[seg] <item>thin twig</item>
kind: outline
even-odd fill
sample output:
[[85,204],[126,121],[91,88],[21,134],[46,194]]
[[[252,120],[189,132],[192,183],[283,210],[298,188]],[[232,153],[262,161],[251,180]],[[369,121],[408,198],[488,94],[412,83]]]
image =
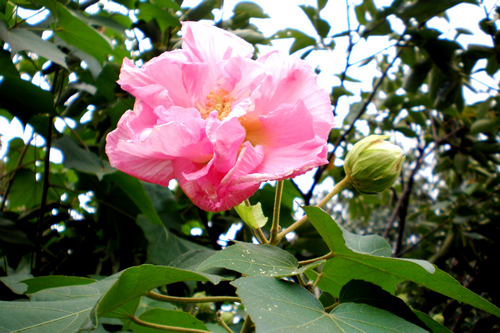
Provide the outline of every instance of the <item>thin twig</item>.
[[275,200],[274,204],[273,217],[271,229],[270,244],[274,245],[280,241],[277,237],[279,232],[279,227],[280,211],[282,195],[284,182],[283,180],[279,180],[276,184],[276,189]]
[[155,329],[167,331],[186,333],[205,333],[210,332],[205,330],[194,329],[179,327],[163,325],[151,323],[143,321],[137,317],[133,316],[130,316],[129,319],[135,323],[142,326]]
[[217,312],[217,316],[218,322],[226,331],[226,332],[230,333],[234,333],[227,325],[222,318],[222,314],[220,310]]
[[319,257],[312,259],[301,261],[298,262],[299,266],[307,265],[308,264],[313,263],[320,260],[326,259],[326,260],[331,258],[334,257],[334,254],[331,252],[327,254],[320,257]]

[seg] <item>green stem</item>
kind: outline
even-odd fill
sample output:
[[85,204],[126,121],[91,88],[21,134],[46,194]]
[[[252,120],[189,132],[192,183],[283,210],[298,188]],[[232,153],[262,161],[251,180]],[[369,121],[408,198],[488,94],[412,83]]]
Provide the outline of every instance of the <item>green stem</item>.
[[328,259],[334,257],[334,254],[331,252],[329,252],[329,253],[320,257],[319,257],[312,259],[301,261],[299,261],[299,266],[307,265],[308,264],[324,259]]
[[221,311],[218,311],[217,314],[218,323],[226,330],[226,332],[230,333],[234,333],[227,325],[223,320]]
[[135,323],[142,326],[155,329],[174,332],[191,333],[205,333],[210,332],[205,330],[194,329],[179,327],[163,325],[146,322],[141,320],[137,317],[133,316],[128,317]]
[[[325,196],[315,207],[322,207],[336,195],[349,185],[351,184],[350,178],[346,176],[343,180],[336,184],[332,191]],[[277,235],[278,243],[287,234],[295,230],[308,220],[306,215],[284,230]]]
[[280,238],[278,238],[279,228],[279,222],[281,202],[284,182],[283,180],[279,180],[281,181],[277,181],[276,188],[275,201],[273,215],[273,219],[272,223],[271,232],[270,242],[273,246],[280,242]]
[[332,305],[325,308],[325,312],[329,313],[330,312],[340,304],[338,303],[336,303]]
[[178,303],[196,303],[219,302],[240,302],[241,304],[241,299],[237,297],[227,296],[220,296],[198,297],[178,297],[163,295],[156,293],[150,291],[145,294],[146,297],[156,300],[160,301]]
[[[269,244],[269,242],[260,227],[256,228],[258,229],[252,229],[251,227],[252,233],[257,240],[262,244]],[[251,207],[251,205],[248,199],[247,199],[244,201],[247,207]]]

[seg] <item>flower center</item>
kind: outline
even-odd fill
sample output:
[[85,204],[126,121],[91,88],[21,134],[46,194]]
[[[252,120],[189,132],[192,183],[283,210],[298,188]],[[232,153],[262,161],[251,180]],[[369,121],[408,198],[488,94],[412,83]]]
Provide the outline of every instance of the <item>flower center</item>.
[[210,91],[206,98],[205,107],[202,107],[198,102],[197,107],[199,110],[201,115],[204,119],[208,118],[209,114],[213,111],[218,111],[217,119],[222,120],[230,114],[232,106],[234,99],[230,96],[228,92],[222,89],[219,89]]

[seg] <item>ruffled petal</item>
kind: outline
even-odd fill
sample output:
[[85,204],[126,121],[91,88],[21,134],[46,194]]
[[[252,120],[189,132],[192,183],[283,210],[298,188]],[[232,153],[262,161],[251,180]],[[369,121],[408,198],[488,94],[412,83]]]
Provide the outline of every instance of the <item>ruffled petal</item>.
[[305,62],[298,58],[291,56],[285,56],[278,53],[273,53],[267,57],[264,64],[268,75],[261,85],[254,93],[255,110],[260,114],[264,114],[275,109],[282,103],[293,103],[299,99],[303,100],[309,111],[313,116],[315,133],[321,137],[326,138],[334,124],[334,120],[329,95],[327,92],[319,87],[316,82],[316,75],[310,66]]
[[238,55],[248,58],[252,57],[255,48],[249,43],[234,34],[206,24],[201,22],[182,22],[182,29],[183,43],[182,47],[190,56],[192,61],[197,61],[211,64],[215,64],[221,60],[225,60]]

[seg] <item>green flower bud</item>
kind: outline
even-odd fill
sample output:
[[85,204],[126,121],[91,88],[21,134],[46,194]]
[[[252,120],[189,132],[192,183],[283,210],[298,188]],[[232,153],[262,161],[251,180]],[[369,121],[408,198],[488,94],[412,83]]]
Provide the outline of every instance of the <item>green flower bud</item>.
[[400,175],[402,164],[405,159],[402,149],[398,146],[384,140],[390,137],[387,135],[370,135],[356,143],[351,151],[347,154],[344,165],[344,169],[352,184],[359,192],[366,194],[375,194],[383,191],[392,186]]

